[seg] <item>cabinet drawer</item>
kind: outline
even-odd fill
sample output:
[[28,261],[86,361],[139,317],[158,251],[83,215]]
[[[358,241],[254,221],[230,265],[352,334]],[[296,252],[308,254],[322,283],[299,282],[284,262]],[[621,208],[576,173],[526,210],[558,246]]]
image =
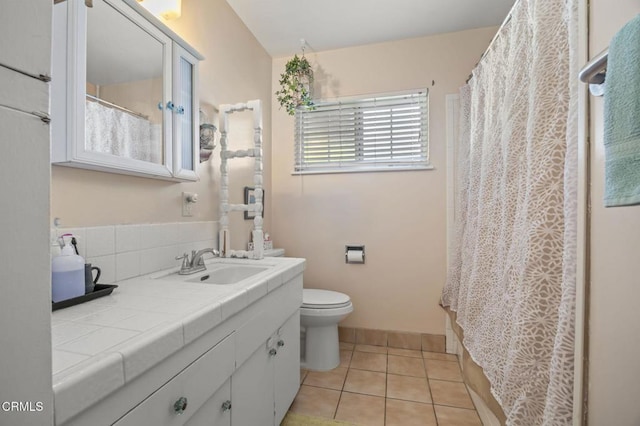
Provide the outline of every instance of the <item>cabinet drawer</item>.
[[185,426],[230,426],[231,422],[231,379],[229,378],[221,388],[194,414],[189,419]]
[[[209,400],[231,375],[234,369],[234,337],[230,335],[195,361],[136,407],[114,424],[118,426],[163,425],[179,426],[185,424],[195,412]],[[177,414],[175,404],[179,401],[187,403],[181,415]]]

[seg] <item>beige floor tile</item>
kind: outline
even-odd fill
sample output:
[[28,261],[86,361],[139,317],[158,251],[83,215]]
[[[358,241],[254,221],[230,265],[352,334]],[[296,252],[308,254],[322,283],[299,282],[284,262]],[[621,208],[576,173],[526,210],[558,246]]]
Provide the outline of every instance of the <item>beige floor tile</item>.
[[475,410],[471,410],[437,405],[434,405],[437,421],[439,426],[482,426],[482,423]]
[[300,383],[302,384],[305,378],[307,373],[308,373],[308,370],[302,369],[300,371]]
[[309,386],[302,385],[290,408],[291,411],[307,415],[328,418],[333,418],[337,408],[340,397],[340,391]]
[[340,350],[348,350],[352,351],[354,348],[354,343],[340,342],[339,341],[339,346]]
[[335,419],[340,420],[353,422],[359,425],[370,426],[384,426],[385,420],[385,398],[381,397],[343,392],[340,399]]
[[384,346],[365,345],[363,344],[356,344],[355,349],[353,350],[361,352],[378,353],[386,354],[388,348]]
[[387,374],[387,398],[399,399],[416,402],[431,403],[431,397],[426,378],[396,375],[392,374]]
[[340,350],[340,362],[339,367],[344,367],[346,368],[350,366],[351,359],[353,354],[353,352],[349,350]]
[[459,366],[457,362],[436,360],[428,359],[424,359],[424,363],[427,373],[427,377],[430,379],[454,381],[462,382],[462,378]]
[[351,361],[350,368],[373,371],[386,372],[387,370],[387,354],[381,354],[362,352],[354,351]]
[[422,358],[422,352],[418,350],[404,349],[394,348],[390,347],[389,349],[388,347],[388,354],[391,355],[410,357],[417,358]]
[[400,356],[388,355],[388,373],[418,377],[426,377],[424,363],[423,365],[422,359]]
[[460,408],[475,409],[475,407],[464,383],[460,382],[454,382],[435,380],[430,380],[429,383],[434,404],[451,406]]
[[386,388],[386,374],[382,372],[368,371],[365,370],[349,369],[346,380],[344,384],[344,391],[350,392],[384,397]]
[[347,368],[342,367],[338,367],[332,370],[324,372],[309,371],[303,383],[306,385],[319,387],[338,390],[342,390],[347,372]]
[[458,361],[457,356],[454,354],[439,353],[423,351],[422,355],[424,359],[430,359],[448,361]]
[[426,404],[407,401],[403,401],[391,399],[386,399],[386,426],[436,426],[437,424],[432,404]]

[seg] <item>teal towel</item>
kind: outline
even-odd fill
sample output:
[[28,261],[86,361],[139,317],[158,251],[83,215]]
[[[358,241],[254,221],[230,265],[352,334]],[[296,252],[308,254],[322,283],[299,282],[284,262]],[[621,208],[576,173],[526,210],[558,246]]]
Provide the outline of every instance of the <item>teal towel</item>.
[[604,107],[605,183],[604,203],[606,207],[640,204],[640,14],[624,26],[613,38],[609,47],[606,76]]

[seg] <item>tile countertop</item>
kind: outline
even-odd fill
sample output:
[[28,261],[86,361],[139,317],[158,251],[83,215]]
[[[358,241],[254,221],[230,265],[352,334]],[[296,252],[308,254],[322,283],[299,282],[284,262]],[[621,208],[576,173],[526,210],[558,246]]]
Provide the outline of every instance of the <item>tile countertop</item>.
[[[210,259],[206,265],[224,263],[272,266],[267,270],[234,284],[220,285],[182,282],[167,279],[166,275],[177,272],[179,267],[120,282],[112,294],[86,303],[52,312],[52,361],[55,410],[67,413],[61,419],[56,412],[56,421],[63,421],[80,412],[146,371],[167,357],[192,342],[235,314],[304,271],[304,259],[277,257],[270,257],[260,260],[236,259]],[[61,407],[72,402],[74,408]]]

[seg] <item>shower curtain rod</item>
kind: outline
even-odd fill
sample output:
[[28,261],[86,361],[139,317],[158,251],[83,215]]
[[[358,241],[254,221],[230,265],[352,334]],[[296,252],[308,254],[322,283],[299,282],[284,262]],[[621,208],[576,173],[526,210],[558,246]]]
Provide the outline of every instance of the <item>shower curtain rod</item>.
[[149,120],[149,117],[140,113],[131,110],[116,104],[104,100],[92,95],[86,94],[86,99],[90,100],[109,107],[115,109],[119,110],[142,119]]
[[[494,43],[500,34],[503,28],[508,24],[512,17],[513,12],[520,1],[521,0],[516,0],[510,9],[507,15],[498,29],[496,33],[490,42],[488,46],[482,54],[479,60],[474,67],[474,69],[477,67],[491,49],[493,47]],[[465,83],[468,83],[473,77],[473,70],[467,79]]]

